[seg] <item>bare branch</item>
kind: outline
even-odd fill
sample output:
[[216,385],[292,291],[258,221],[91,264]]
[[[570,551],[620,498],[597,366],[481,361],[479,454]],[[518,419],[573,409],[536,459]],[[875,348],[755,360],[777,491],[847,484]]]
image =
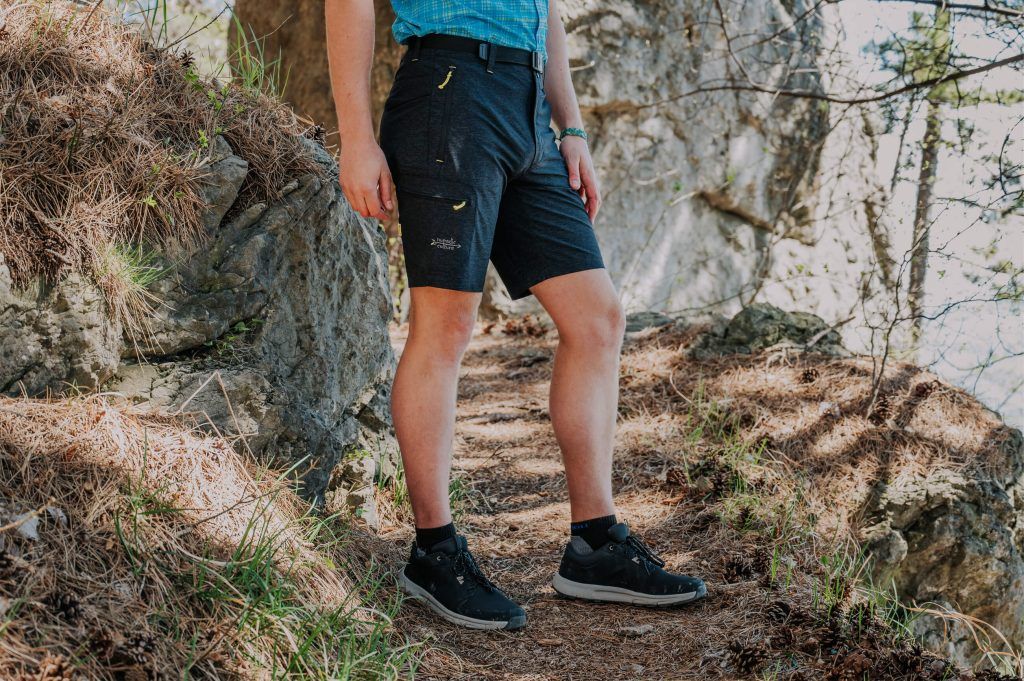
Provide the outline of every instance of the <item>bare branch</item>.
[[926,5],[952,11],[963,11],[975,13],[990,14],[1009,17],[1019,19],[1024,18],[1024,11],[1004,7],[989,3],[988,0],[984,0],[983,4],[960,3],[956,2],[948,2],[944,0],[879,0],[885,2],[893,2],[919,4]]
[[787,97],[802,98],[851,105],[878,102],[910,92],[931,88],[942,83],[951,82],[1024,61],[1024,52],[1010,57],[992,62],[973,68],[949,72],[942,75],[906,84],[894,89],[863,97],[845,97],[807,90],[790,90],[757,83],[730,83],[712,86],[701,86],[685,92],[652,102],[640,105],[636,108],[645,108],[662,105],[688,96],[723,91],[747,91]]

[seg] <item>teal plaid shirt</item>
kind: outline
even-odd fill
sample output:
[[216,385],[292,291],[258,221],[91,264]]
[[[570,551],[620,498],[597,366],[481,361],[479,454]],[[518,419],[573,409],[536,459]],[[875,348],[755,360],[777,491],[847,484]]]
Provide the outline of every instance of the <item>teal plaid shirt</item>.
[[420,36],[434,33],[462,36],[505,46],[544,52],[545,48],[548,7],[548,0],[391,0],[397,18],[393,25],[393,32],[396,39],[400,43],[413,36]]

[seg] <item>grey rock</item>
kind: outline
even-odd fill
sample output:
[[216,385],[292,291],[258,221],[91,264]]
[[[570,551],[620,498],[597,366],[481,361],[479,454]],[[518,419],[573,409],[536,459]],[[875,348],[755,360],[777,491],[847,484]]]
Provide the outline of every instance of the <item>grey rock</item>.
[[[918,478],[879,484],[862,510],[868,522],[863,532],[864,545],[872,559],[875,582],[884,585],[893,584],[903,603],[935,604],[979,619],[999,629],[1015,646],[1024,640],[1024,504],[1018,493],[1024,481],[1024,450],[1019,449],[1019,430],[1008,441],[1018,443],[1018,447],[1007,447],[1005,465],[997,466],[992,472],[939,470]],[[963,663],[975,662],[978,653],[971,629],[960,622],[925,614],[913,622],[914,633],[931,648]]]
[[0,259],[0,390],[33,394],[66,389],[69,384],[91,389],[103,386],[138,401],[193,416],[198,425],[233,439],[239,448],[283,468],[293,468],[307,497],[321,507],[334,502],[356,504],[365,518],[373,521],[372,484],[376,470],[394,471],[397,448],[390,433],[389,387],[395,363],[387,331],[391,313],[384,234],[375,222],[362,219],[348,206],[337,183],[337,166],[321,147],[305,141],[306,150],[321,164],[324,174],[291,179],[270,205],[234,206],[248,166],[218,137],[202,184],[209,207],[203,217],[209,237],[192,252],[162,254],[169,273],[150,287],[158,301],[151,315],[127,329],[112,319],[100,291],[80,277],[70,276],[53,287],[38,283],[23,291],[13,289],[8,271]]
[[54,286],[37,281],[26,289],[18,290],[13,286],[9,270],[0,255],[0,394],[40,396],[50,392],[63,392],[69,388],[94,389],[113,375],[119,362],[121,325],[111,318],[102,291],[79,275],[68,276]]
[[656,311],[644,311],[631,313],[627,315],[625,333],[636,333],[647,329],[660,327],[672,324],[675,320],[671,317]]
[[[377,467],[339,469],[339,465],[352,451],[368,452],[374,463],[383,451],[391,458],[387,396],[394,360],[386,328],[391,314],[383,233],[375,223],[356,216],[340,194],[334,162],[317,144],[305,145],[326,170],[324,179],[313,176],[296,179],[273,205],[242,210],[235,219],[218,227],[209,243],[180,261],[174,275],[159,283],[160,306],[141,333],[127,338],[126,348],[141,348],[144,362],[126,365],[114,387],[127,391],[149,381],[150,388],[138,395],[169,407],[185,409],[221,432],[241,436],[246,447],[281,466],[296,466],[307,497],[322,505],[336,488],[345,497],[353,487],[364,490]],[[172,367],[151,381],[152,369],[144,368],[146,360],[168,359]],[[219,166],[231,174],[235,168]]]
[[696,342],[690,352],[696,358],[725,354],[747,354],[778,346],[789,346],[799,350],[811,350],[831,355],[844,356],[849,354],[842,345],[842,340],[838,331],[829,327],[819,316],[804,312],[788,312],[767,304],[753,304],[743,309],[722,326],[713,327]]
[[204,226],[208,232],[214,232],[233,205],[248,171],[248,162],[233,154],[229,144],[220,136],[215,136],[210,161],[206,167],[206,173],[201,182],[201,190],[207,207],[202,216]]
[[825,347],[837,345],[841,342],[838,332],[829,329],[823,320],[816,315],[804,312],[787,312],[768,304],[754,304],[743,309],[731,319],[725,331],[724,344],[736,348],[746,348],[750,351],[756,351],[785,342],[802,345],[815,341],[816,346]]

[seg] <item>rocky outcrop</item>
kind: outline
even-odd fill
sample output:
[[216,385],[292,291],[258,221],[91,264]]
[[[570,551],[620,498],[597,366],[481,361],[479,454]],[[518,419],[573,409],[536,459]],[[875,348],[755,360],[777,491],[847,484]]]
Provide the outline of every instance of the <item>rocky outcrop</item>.
[[[884,465],[865,465],[858,484],[846,488],[840,501],[829,486],[811,487],[806,493],[824,508],[849,510],[849,518],[831,518],[857,530],[871,568],[873,585],[886,591],[893,588],[902,603],[932,612],[916,613],[910,628],[930,649],[964,664],[979,663],[976,636],[998,651],[1006,648],[993,627],[1018,649],[1024,646],[1024,438],[1019,431],[1007,427],[973,399],[950,388],[954,407],[926,406],[930,394],[943,390],[939,381],[926,379],[906,386],[906,396],[887,392],[888,410],[877,407],[868,415],[871,426],[863,430],[863,414],[841,413],[837,402],[821,402],[819,408],[833,422],[841,418],[859,419],[867,449],[880,449]],[[687,350],[692,358],[701,359],[763,351],[773,355],[784,350],[798,363],[800,353],[808,350],[831,356],[825,362],[848,361],[847,370],[862,377],[863,395],[870,395],[870,371],[854,366],[859,360],[843,348],[839,333],[814,314],[788,312],[760,303],[746,308],[731,319],[692,320],[678,317],[676,325],[703,330]],[[908,440],[939,450],[940,455],[902,458],[887,451],[910,447]],[[844,412],[866,408],[851,383],[836,391],[845,395]],[[789,467],[797,467],[806,451],[799,448],[783,451]],[[913,420],[914,412],[946,409],[931,417]],[[957,613],[977,619],[972,626]],[[849,466],[849,461],[836,461],[835,466]],[[767,438],[785,439],[766,432]],[[956,424],[946,424],[952,414]]]
[[751,81],[794,90],[821,91],[825,86],[830,25],[810,1],[723,4],[675,0],[635,3],[614,0],[600,3],[568,3],[565,8],[575,82],[593,139],[592,145],[607,197],[596,227],[610,270],[628,308],[680,309],[712,306],[727,313],[756,300],[812,311],[826,318],[847,314],[843,304],[874,267],[862,201],[879,194],[871,178],[871,140],[864,135],[864,120],[854,110],[832,111],[824,102],[715,89],[719,86]]
[[92,389],[113,376],[119,363],[122,331],[120,323],[108,315],[105,297],[98,288],[79,275],[72,275],[54,285],[38,280],[24,290],[13,287],[11,274],[0,255],[0,393],[39,395],[48,391],[61,392],[70,388]]
[[248,164],[219,139],[204,180],[206,238],[195,252],[161,254],[167,274],[149,288],[157,300],[152,315],[124,329],[112,319],[100,292],[77,276],[51,288],[40,284],[27,291],[15,291],[0,268],[0,381],[6,393],[62,392],[70,383],[85,388],[103,388],[171,410],[193,414],[206,427],[233,438],[243,447],[280,467],[295,467],[308,498],[323,505],[335,488],[342,489],[357,506],[372,501],[371,479],[382,452],[391,450],[387,401],[394,361],[387,331],[391,310],[382,230],[355,214],[342,197],[333,160],[317,144],[306,144],[325,172],[293,179],[270,205],[234,206]]
[[786,347],[800,351],[813,351],[836,356],[848,355],[838,331],[824,322],[819,316],[806,312],[789,312],[768,304],[757,303],[746,307],[727,321],[720,319],[713,320],[707,333],[703,334],[690,351],[691,355],[698,358],[729,354],[748,354],[770,348]]
[[[877,583],[894,586],[904,603],[916,603],[931,610],[967,614],[995,628],[1018,648],[1024,643],[1024,449],[1019,431],[1014,431],[1003,443],[1004,460],[985,472],[937,470],[920,476],[880,481],[864,508],[868,524],[864,532],[865,548],[873,559]],[[999,645],[998,636],[984,624],[973,627],[961,620],[925,613],[911,624],[913,630],[930,648],[960,661],[972,660],[977,654],[975,635]]]

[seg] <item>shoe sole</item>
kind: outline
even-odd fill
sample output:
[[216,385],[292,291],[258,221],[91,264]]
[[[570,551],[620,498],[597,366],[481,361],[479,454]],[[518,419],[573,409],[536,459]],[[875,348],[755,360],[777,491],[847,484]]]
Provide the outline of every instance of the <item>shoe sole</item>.
[[437,600],[427,591],[408,578],[403,571],[399,576],[399,584],[403,591],[411,598],[422,602],[447,621],[466,628],[481,630],[513,630],[521,628],[526,625],[526,615],[514,617],[509,620],[486,620],[474,618],[457,613],[447,608]]
[[598,585],[575,582],[556,573],[552,581],[555,591],[564,596],[591,601],[623,603],[627,604],[660,607],[685,604],[704,598],[707,594],[706,586],[702,584],[696,591],[669,595],[656,595],[633,591],[625,588]]

